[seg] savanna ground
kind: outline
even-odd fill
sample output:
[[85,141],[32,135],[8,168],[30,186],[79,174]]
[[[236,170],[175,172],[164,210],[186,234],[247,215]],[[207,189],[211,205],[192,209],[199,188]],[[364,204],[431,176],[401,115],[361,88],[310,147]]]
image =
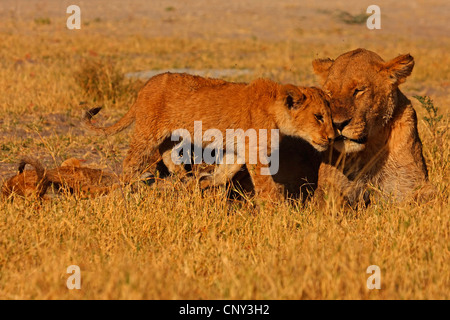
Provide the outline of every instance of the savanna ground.
[[[450,52],[449,2],[445,0],[404,2],[392,1],[247,1],[130,1],[77,1],[82,11],[82,30],[66,30],[66,8],[72,1],[47,0],[25,1],[2,0],[0,6],[0,179],[14,174],[21,155],[35,155],[51,168],[69,157],[83,158],[91,166],[119,172],[127,147],[130,130],[109,138],[93,136],[79,126],[80,115],[86,106],[105,105],[97,121],[111,124],[125,113],[142,83],[122,76],[127,73],[155,69],[189,68],[197,70],[212,69],[249,69],[251,73],[224,77],[233,81],[247,81],[263,76],[281,82],[318,86],[310,63],[316,57],[334,57],[359,46],[375,51],[386,60],[407,52],[415,57],[416,64],[412,75],[402,87],[403,92],[411,99],[419,115],[419,128],[430,178],[440,192],[427,204],[393,204],[375,202],[365,210],[343,213],[331,207],[321,211],[307,204],[284,204],[255,214],[248,203],[227,203],[223,189],[203,193],[195,187],[177,183],[165,190],[143,187],[138,193],[120,192],[94,199],[79,199],[68,196],[40,203],[20,199],[0,203],[0,298],[7,299],[444,299],[450,298],[449,124]],[[366,29],[364,12],[370,3],[380,5],[382,14],[382,30]],[[82,290],[67,290],[68,265],[81,266]],[[377,264],[381,269],[381,290],[368,290],[366,268]],[[437,115],[429,115],[413,95],[429,95],[438,109]]]

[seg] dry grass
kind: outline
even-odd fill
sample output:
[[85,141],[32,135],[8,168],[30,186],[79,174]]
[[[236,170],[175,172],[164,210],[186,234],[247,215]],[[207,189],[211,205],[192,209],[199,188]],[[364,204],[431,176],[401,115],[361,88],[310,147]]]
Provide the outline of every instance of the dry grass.
[[[416,59],[415,70],[402,89],[413,101],[419,115],[419,128],[431,180],[439,190],[439,194],[427,204],[394,204],[375,202],[365,210],[343,213],[331,208],[321,211],[309,205],[283,204],[256,214],[247,203],[228,203],[222,189],[201,193],[196,187],[177,184],[165,191],[144,187],[133,195],[126,190],[91,200],[81,200],[69,196],[41,204],[23,200],[2,203],[0,211],[0,298],[11,299],[384,299],[449,299],[450,274],[449,137],[450,71],[449,42],[447,38],[405,38],[387,33],[376,35],[344,24],[332,29],[312,29],[303,39],[294,26],[290,37],[275,39],[224,37],[148,37],[141,34],[118,35],[116,26],[105,19],[94,20],[80,32],[70,32],[54,27],[64,20],[40,17],[43,22],[6,20],[0,32],[0,176],[5,177],[13,174],[17,161],[22,154],[36,155],[51,167],[70,157],[83,157],[96,166],[118,171],[128,143],[128,132],[109,138],[91,136],[79,127],[80,101],[90,106],[101,104],[107,106],[98,121],[112,122],[126,112],[136,91],[122,76],[126,72],[154,69],[189,67],[195,69],[218,68],[249,68],[254,74],[228,79],[247,81],[259,76],[266,76],[278,81],[317,86],[311,67],[312,58],[328,55],[334,57],[355,47],[367,47],[387,59],[409,51]],[[431,127],[424,117],[429,115],[412,95],[430,95],[443,118]],[[382,290],[367,290],[365,268],[374,264],[381,267]],[[82,290],[68,290],[66,268],[71,264],[81,266]],[[80,75],[97,79],[102,85],[81,87],[77,81],[85,61],[95,61],[99,66]],[[176,14],[181,10],[175,5],[167,14]],[[127,21],[127,27],[138,22]]]

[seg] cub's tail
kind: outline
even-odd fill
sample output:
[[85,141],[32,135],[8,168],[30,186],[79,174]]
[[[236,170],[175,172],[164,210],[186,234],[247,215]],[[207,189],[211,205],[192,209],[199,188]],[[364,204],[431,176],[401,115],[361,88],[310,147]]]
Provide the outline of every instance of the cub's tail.
[[119,120],[114,124],[108,127],[97,127],[90,121],[103,107],[97,107],[89,110],[84,114],[82,121],[85,126],[90,130],[98,134],[104,134],[107,136],[118,133],[123,130],[129,126],[134,122],[135,118],[134,109],[133,107]]

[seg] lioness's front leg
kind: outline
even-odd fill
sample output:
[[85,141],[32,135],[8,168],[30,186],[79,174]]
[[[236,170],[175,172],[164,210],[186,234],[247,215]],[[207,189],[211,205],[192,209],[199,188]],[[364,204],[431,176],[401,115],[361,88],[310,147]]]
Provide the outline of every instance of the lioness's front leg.
[[361,189],[361,186],[357,186],[355,182],[349,180],[347,176],[340,170],[334,166],[326,162],[322,162],[319,168],[318,179],[318,186],[314,193],[314,201],[322,208],[325,204],[325,196],[338,206],[342,206],[346,202],[354,203],[359,197]]
[[[436,188],[429,182],[427,167],[423,155],[422,146],[417,127],[417,116],[415,111],[409,103],[404,108],[397,111],[394,124],[392,127],[388,143],[390,155],[383,169],[384,176],[389,177],[381,180],[380,184],[381,188],[386,195],[394,195],[399,200],[407,199],[411,197],[415,200],[422,201],[428,201],[436,192]],[[399,162],[403,164],[400,167]]]

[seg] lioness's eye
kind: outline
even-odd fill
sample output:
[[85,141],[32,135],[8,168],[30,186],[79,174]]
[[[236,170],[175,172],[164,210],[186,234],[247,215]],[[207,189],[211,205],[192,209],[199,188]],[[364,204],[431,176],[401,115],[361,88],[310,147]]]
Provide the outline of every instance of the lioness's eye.
[[356,88],[353,94],[354,98],[355,97],[360,93],[365,91],[365,88],[359,88],[361,89]]
[[323,116],[320,114],[316,114],[314,115],[317,121],[319,122],[323,122]]

